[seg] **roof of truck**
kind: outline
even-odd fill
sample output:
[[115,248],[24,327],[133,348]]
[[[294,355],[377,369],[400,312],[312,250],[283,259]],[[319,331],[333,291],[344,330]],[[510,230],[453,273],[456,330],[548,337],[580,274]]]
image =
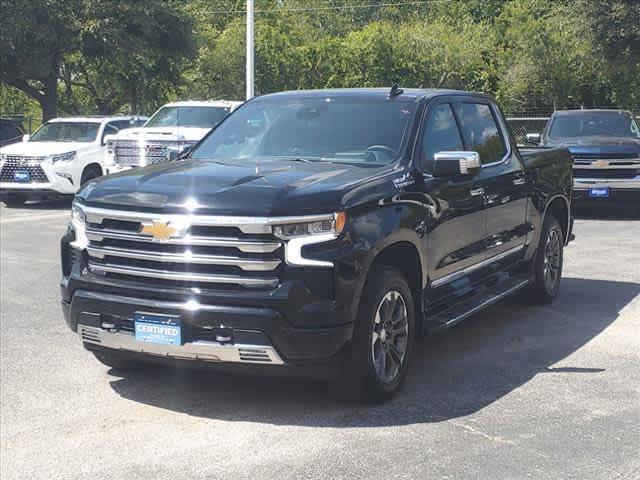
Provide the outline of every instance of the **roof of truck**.
[[200,101],[194,100],[188,101],[182,101],[172,102],[164,105],[164,107],[227,107],[236,106],[244,103],[241,101],[215,100]]
[[137,115],[128,115],[106,116],[97,116],[87,116],[65,117],[59,117],[48,120],[48,122],[56,123],[59,122],[72,122],[95,123],[101,123],[109,121],[140,119],[144,120],[148,117]]
[[595,108],[591,109],[576,109],[558,110],[553,113],[557,116],[566,115],[573,115],[583,113],[583,114],[596,113],[631,113],[627,110],[623,109],[615,109]]
[[[266,97],[281,96],[371,96],[375,97],[383,95],[388,97],[391,93],[391,87],[383,87],[381,88],[343,88],[331,89],[301,90],[287,91],[263,95]],[[444,95],[469,95],[487,97],[483,93],[448,89],[434,89],[408,88],[398,87],[403,90],[396,97],[413,98],[418,99]]]

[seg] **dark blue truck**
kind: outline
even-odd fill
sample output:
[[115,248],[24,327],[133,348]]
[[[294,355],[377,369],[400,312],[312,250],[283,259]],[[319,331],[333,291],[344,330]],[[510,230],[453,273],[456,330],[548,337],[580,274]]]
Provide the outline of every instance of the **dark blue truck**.
[[628,111],[600,109],[596,110],[568,110],[555,112],[550,119],[542,135],[538,134],[527,135],[528,143],[537,143],[544,147],[567,147],[574,158],[573,181],[573,197],[575,201],[583,204],[594,203],[618,204],[629,208],[638,208],[640,199],[640,130],[632,114]]

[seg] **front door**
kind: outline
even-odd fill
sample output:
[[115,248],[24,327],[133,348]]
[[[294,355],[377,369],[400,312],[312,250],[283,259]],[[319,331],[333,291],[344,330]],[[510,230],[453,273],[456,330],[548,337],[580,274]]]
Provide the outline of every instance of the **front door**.
[[439,103],[431,103],[427,112],[416,158],[418,167],[421,171],[424,179],[418,186],[428,199],[428,207],[424,248],[428,264],[430,286],[436,288],[464,276],[467,269],[479,263],[484,259],[486,234],[483,196],[476,178],[455,180],[431,177],[434,156],[437,152],[463,150],[464,146],[461,134],[450,103],[441,99]]
[[498,120],[501,118],[492,105],[479,99],[460,102],[456,102],[453,107],[460,125],[465,149],[478,152],[483,167],[476,177],[477,188],[481,191],[485,210],[487,235],[485,256],[487,260],[505,258],[518,259],[529,231],[526,221],[527,207],[529,193],[524,169],[520,160],[514,152],[514,147],[504,125]]

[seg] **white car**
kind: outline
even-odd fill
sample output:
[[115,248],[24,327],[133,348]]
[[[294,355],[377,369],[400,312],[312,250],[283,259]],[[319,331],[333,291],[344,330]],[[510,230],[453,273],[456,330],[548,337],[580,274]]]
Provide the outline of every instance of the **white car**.
[[130,129],[108,138],[108,149],[105,163],[108,174],[134,167],[139,167],[171,160],[199,141],[214,127],[244,102],[238,101],[185,101],[166,104],[155,113],[143,127]]
[[146,121],[146,117],[132,116],[115,116],[111,117],[88,117],[56,118],[45,123],[30,136],[25,134],[22,143],[12,144],[0,149],[0,197],[8,206],[20,206],[28,199],[40,199],[63,194],[75,194],[83,184],[91,179],[104,174],[105,136],[116,134],[122,130],[135,127]]

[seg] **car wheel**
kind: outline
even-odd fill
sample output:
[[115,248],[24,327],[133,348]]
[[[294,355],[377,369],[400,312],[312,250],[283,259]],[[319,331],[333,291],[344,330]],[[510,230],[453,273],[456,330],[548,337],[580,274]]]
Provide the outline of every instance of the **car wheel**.
[[17,194],[9,194],[3,200],[7,207],[13,208],[22,207],[26,201],[26,199],[23,195]]
[[138,369],[142,367],[142,363],[131,359],[117,352],[103,351],[92,351],[92,353],[99,362],[116,370],[125,371]]
[[415,324],[415,310],[413,297],[406,279],[397,269],[386,266],[374,266],[369,274],[361,300],[353,338],[346,358],[343,374],[344,385],[351,396],[367,402],[376,403],[386,401],[395,395],[403,383],[406,376],[413,347]]
[[102,175],[101,172],[98,167],[92,166],[85,168],[85,169],[82,174],[81,179],[81,186],[85,185],[89,181],[99,177]]
[[545,219],[539,243],[533,263],[533,281],[528,288],[526,292],[526,298],[534,303],[545,304],[551,303],[557,295],[560,287],[560,283],[562,275],[564,239],[562,229],[558,221],[554,216],[550,215]]

